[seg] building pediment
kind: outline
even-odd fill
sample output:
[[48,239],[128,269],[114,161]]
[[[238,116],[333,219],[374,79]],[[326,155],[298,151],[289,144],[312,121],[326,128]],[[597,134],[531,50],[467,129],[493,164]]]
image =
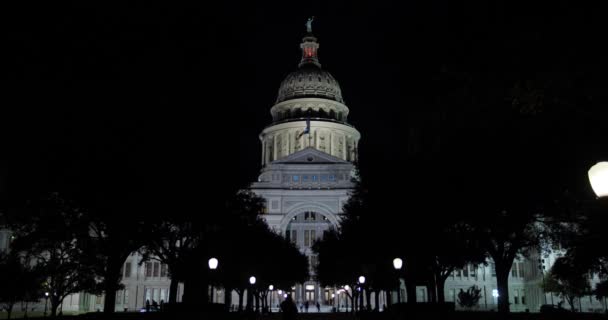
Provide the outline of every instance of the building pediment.
[[309,147],[292,154],[288,156],[272,162],[271,164],[337,164],[349,164],[349,162],[336,157],[311,147]]

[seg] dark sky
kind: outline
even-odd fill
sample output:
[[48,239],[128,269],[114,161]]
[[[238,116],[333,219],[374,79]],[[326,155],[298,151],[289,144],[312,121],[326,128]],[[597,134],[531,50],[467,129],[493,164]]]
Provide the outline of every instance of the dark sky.
[[566,71],[576,75],[593,70],[604,70],[606,65],[602,30],[607,30],[603,9],[570,1],[554,1],[548,4],[534,4],[529,1],[468,1],[461,3],[442,1],[332,1],[225,2],[210,5],[205,1],[156,4],[140,1],[110,5],[105,2],[51,2],[4,10],[5,27],[3,73],[6,83],[2,114],[4,186],[19,185],[37,189],[85,189],[91,187],[146,184],[181,187],[197,194],[206,185],[224,185],[228,188],[255,180],[259,169],[260,149],[258,134],[271,120],[269,113],[282,78],[296,68],[300,58],[299,45],[307,17],[315,15],[313,29],[320,42],[320,62],[341,84],[343,96],[351,112],[349,121],[361,131],[361,162],[378,163],[399,156],[405,147],[406,128],[412,110],[424,110],[442,89],[433,82],[443,70],[495,74],[520,70],[524,73]]

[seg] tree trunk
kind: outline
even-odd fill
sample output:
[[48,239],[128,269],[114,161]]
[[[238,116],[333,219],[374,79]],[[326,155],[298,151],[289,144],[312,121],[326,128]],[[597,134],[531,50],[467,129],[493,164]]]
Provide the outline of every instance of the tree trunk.
[[57,314],[57,310],[61,302],[57,298],[53,297],[49,300],[51,300],[51,317],[55,317]]
[[500,266],[497,262],[496,265],[497,287],[499,296],[498,297],[498,311],[502,313],[509,313],[510,309],[509,304],[509,296],[508,279],[510,271],[510,263],[508,267]]
[[243,304],[244,296],[243,298],[244,292],[244,290],[242,289],[240,290],[238,290],[237,293],[239,295],[238,310],[238,311],[242,311],[243,309]]
[[392,304],[392,294],[390,290],[386,290],[385,293],[386,291],[386,299],[385,303],[387,306],[391,306]]
[[417,302],[416,290],[416,286],[414,281],[413,279],[409,279],[406,283],[407,301],[408,304],[412,304]]
[[365,290],[366,306],[366,310],[371,310],[371,293],[372,292],[368,289]]
[[106,284],[105,287],[106,287],[104,291],[105,293],[104,306],[104,310],[103,312],[107,314],[110,313],[114,313],[115,309],[116,295],[116,290],[113,285],[109,284]]
[[224,303],[227,310],[231,310],[230,309],[232,305],[232,289],[227,287],[225,287],[224,290]]
[[252,291],[253,291],[251,287],[247,289],[247,304],[246,308],[248,311],[252,311],[253,309],[253,296]]
[[440,275],[436,275],[437,283],[436,282],[437,296],[437,302],[440,303],[444,303],[445,301],[445,283],[448,277],[444,277]]
[[175,304],[177,301],[177,294],[179,282],[178,280],[172,277],[171,279],[169,293],[169,303],[171,304]]
[[[13,303],[9,303],[9,305],[8,303],[6,307],[7,315],[7,319],[10,320],[11,318],[11,316],[14,304]],[[27,310],[26,308],[26,312],[27,314]]]
[[254,295],[255,299],[255,310],[257,314],[260,310],[260,298],[259,294],[256,294]]

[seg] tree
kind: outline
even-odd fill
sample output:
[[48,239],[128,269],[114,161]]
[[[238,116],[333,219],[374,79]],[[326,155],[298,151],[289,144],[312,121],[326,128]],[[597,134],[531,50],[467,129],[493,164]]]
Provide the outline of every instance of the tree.
[[582,269],[574,264],[572,260],[566,257],[562,257],[557,259],[549,272],[542,285],[544,291],[548,292],[552,292],[557,294],[568,302],[572,311],[575,311],[575,299],[582,297],[591,293],[591,289],[588,277],[587,269]]
[[608,280],[604,280],[603,282],[597,283],[595,288],[593,291],[593,295],[594,293],[598,301],[605,298],[608,297]]
[[13,307],[18,301],[29,301],[33,296],[40,298],[41,288],[43,280],[38,271],[31,265],[30,261],[13,250],[12,252],[4,254],[0,253],[0,282],[5,290],[0,290],[0,303],[4,304],[7,314],[7,318],[10,320]]
[[44,278],[42,288],[49,293],[49,298],[51,302],[51,315],[55,317],[57,309],[68,295],[84,291],[89,292],[97,292],[98,284],[95,274],[95,267],[89,258],[90,248],[88,225],[82,211],[71,202],[63,198],[57,193],[51,193],[28,203],[26,207],[18,213],[10,225],[16,238],[13,242],[11,250],[22,253],[25,257],[34,261],[36,268]]
[[481,297],[481,289],[474,285],[467,289],[467,291],[460,290],[458,294],[458,302],[462,307],[467,308],[472,308],[478,305],[478,303]]

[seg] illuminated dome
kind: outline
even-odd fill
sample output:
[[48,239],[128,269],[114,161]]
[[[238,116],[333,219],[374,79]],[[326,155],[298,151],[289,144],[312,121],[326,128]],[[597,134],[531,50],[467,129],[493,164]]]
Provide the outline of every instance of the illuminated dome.
[[331,121],[346,123],[349,111],[343,100],[339,84],[330,73],[322,69],[317,53],[319,45],[315,37],[310,33],[304,37],[300,47],[302,51],[302,57],[297,70],[289,74],[281,83],[276,101],[270,112],[275,123],[279,122],[299,120],[306,118],[324,119]]
[[310,97],[314,97],[328,99],[344,103],[338,83],[330,73],[313,64],[305,64],[295,71],[289,74],[282,82],[278,94],[276,102],[277,103],[292,99]]

